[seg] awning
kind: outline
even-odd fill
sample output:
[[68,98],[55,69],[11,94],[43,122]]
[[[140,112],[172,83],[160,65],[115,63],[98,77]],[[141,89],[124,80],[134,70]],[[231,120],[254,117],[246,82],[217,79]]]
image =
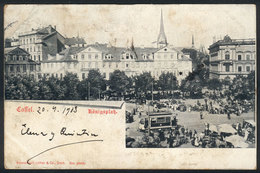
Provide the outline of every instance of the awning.
[[245,142],[244,138],[238,135],[232,135],[230,136],[225,138],[226,141],[232,143],[233,146],[236,147],[243,148],[247,148],[248,146],[249,145]]
[[222,124],[218,126],[219,133],[220,132],[229,133],[235,134],[234,133],[238,132],[231,126],[233,125],[227,124]]
[[218,132],[217,126],[216,126],[212,124],[209,125],[209,130],[213,132]]

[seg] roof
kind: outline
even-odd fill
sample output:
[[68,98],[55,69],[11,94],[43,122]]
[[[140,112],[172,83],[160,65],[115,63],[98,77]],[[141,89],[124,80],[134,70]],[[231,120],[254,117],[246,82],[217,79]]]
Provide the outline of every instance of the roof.
[[106,55],[107,54],[111,54],[113,58],[108,60],[104,60],[107,61],[120,61],[121,54],[125,52],[123,51],[125,51],[128,49],[121,47],[108,46],[107,44],[94,43],[96,44],[91,44],[86,47],[91,47],[96,49],[100,51],[104,54]]
[[149,116],[174,116],[172,113],[168,112],[151,112],[150,111]]
[[14,51],[19,51],[23,54],[29,55],[29,53],[25,50],[19,47],[7,47],[9,48],[4,48],[4,54],[9,54],[14,53],[12,54],[16,54],[18,53]]
[[120,61],[121,55],[122,54],[126,52],[134,53],[133,54],[138,57],[137,58],[136,61],[152,61],[150,60],[143,59],[142,54],[152,54],[155,50],[156,52],[157,48],[153,48],[145,47],[147,48],[136,47],[132,49],[131,48],[119,47],[109,46],[106,44],[94,43],[96,44],[91,44],[86,47],[92,47],[104,53],[105,54],[111,54],[113,58],[105,61]]
[[9,48],[4,48],[4,53],[7,54],[13,50],[17,48],[18,47],[7,47]]
[[55,28],[53,28],[50,24],[49,26],[41,28],[36,29],[32,29],[31,31],[24,32],[19,34],[19,36],[31,35],[32,34],[37,34],[45,36],[47,34],[54,33],[52,32],[57,32]]
[[120,61],[121,55],[122,54],[126,52],[127,50],[126,48],[120,47],[108,47],[107,50],[106,54],[110,54],[114,57],[110,60],[107,61]]
[[85,47],[70,47],[64,50],[59,53],[60,54],[60,58],[59,56],[55,56],[50,59],[42,61],[45,62],[77,62],[77,60],[72,58],[71,55],[73,55],[77,54],[77,53],[82,51],[83,50],[87,48]]
[[56,31],[55,31],[51,33],[42,37],[43,40],[49,38],[51,36],[52,36],[58,32]]
[[78,53],[86,49],[88,47],[70,47],[68,48],[63,50],[58,54],[65,55],[65,54],[68,55],[73,55]]
[[146,47],[142,48],[141,47],[137,47],[133,49],[136,51],[137,57],[137,61],[151,61],[151,59],[143,59],[143,56],[141,55],[146,54],[154,54],[152,53],[156,52],[157,48]]
[[69,46],[79,44],[86,44],[85,40],[82,38],[77,37],[73,37],[71,38],[65,38],[65,44]]
[[155,51],[156,52],[167,47],[170,49],[171,49],[182,55],[181,59],[177,59],[180,60],[187,61],[191,61],[191,58],[187,57],[180,49],[181,48],[176,48],[172,46],[165,46],[161,48],[160,48]]
[[[64,59],[60,59],[59,61],[66,60],[73,60],[74,62],[74,59],[71,59],[71,55],[74,55],[90,47],[91,47],[101,52],[105,55],[107,55],[111,54],[113,58],[109,59],[104,59],[104,61],[112,62],[116,61],[120,61],[121,57],[121,55],[127,52],[129,52],[136,57],[135,61],[141,62],[142,61],[146,62],[153,61],[153,59],[144,59],[143,54],[152,54],[156,52],[161,49],[150,47],[137,47],[131,48],[119,47],[109,46],[106,44],[94,43],[96,44],[89,44],[88,46],[84,47],[70,47],[64,50],[59,53],[60,55],[64,55],[65,58]],[[179,53],[183,55],[181,59],[180,60],[188,61],[192,60],[189,58],[183,53],[179,50],[171,47],[171,49],[172,49]],[[56,61],[58,60],[54,60],[52,61]],[[50,61],[52,60],[47,60]]]
[[209,49],[211,49],[218,46],[229,45],[255,45],[256,40],[254,39],[256,38],[242,39],[232,39],[228,36],[225,36],[223,40],[220,40],[216,42],[209,46]]

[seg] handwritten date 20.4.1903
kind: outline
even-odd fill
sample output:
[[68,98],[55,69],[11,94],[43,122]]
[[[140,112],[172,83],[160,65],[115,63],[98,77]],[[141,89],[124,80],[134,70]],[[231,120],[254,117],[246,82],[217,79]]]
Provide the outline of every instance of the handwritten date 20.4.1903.
[[78,109],[78,107],[76,106],[72,106],[68,107],[60,108],[56,106],[52,106],[50,109],[43,107],[38,106],[37,111],[35,111],[39,114],[43,114],[42,113],[51,111],[54,112],[60,112],[65,115],[71,114],[73,113],[77,113]]

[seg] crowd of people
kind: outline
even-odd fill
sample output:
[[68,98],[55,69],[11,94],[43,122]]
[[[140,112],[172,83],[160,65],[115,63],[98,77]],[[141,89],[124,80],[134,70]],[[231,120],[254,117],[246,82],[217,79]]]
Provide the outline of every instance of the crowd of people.
[[217,129],[211,128],[211,124],[205,123],[205,130],[199,133],[195,130],[189,130],[189,129],[179,125],[176,128],[164,130],[151,131],[149,135],[147,132],[142,134],[144,135],[138,138],[126,137],[126,146],[136,148],[172,148],[181,146],[182,144],[186,144],[190,143],[193,147],[212,148],[227,148],[240,147],[240,145],[231,141],[226,139],[231,136],[239,136],[244,139],[244,143],[251,144],[255,144],[255,132],[254,134],[255,129],[254,125],[250,124],[245,121],[242,123],[238,123],[235,125],[233,125],[235,132],[231,133],[232,132],[218,131]]
[[[164,147],[169,148],[178,147],[183,144],[187,144],[189,143],[195,147],[212,148],[221,148],[236,147],[230,141],[226,141],[225,138],[234,135],[239,136],[244,139],[244,142],[253,144],[255,141],[255,126],[243,120],[243,122],[237,123],[231,126],[235,132],[231,133],[223,131],[219,131],[216,127],[212,129],[213,124],[205,123],[205,130],[201,132],[196,132],[198,130],[185,128],[184,126],[178,125],[172,129],[152,131],[148,134],[147,131],[143,133],[142,137],[127,137],[126,140],[127,147],[141,148],[152,147]],[[219,108],[224,110],[222,112],[227,114],[229,119],[232,108],[228,107],[225,108],[222,104],[224,104],[222,100],[218,101],[208,101],[206,98],[202,101],[196,100],[196,104],[185,109],[181,108],[185,111],[199,111],[200,119],[204,119],[204,112],[212,113],[215,108],[216,102],[220,104]],[[161,102],[159,105],[158,102],[150,103],[153,107],[151,111],[165,111],[164,108],[175,110],[180,110],[180,105],[185,105],[186,106],[184,102],[170,100],[172,101]],[[126,112],[126,122],[131,124],[134,120],[134,116],[136,115],[140,118],[143,112],[147,112],[148,111],[143,111],[141,107],[136,107],[131,110]],[[243,107],[244,103],[235,102],[235,105],[237,112],[238,117],[244,111]]]

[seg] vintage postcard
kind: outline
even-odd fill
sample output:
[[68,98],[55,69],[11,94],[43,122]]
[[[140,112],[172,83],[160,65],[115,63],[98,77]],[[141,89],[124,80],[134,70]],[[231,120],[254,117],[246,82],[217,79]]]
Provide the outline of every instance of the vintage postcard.
[[252,5],[181,5],[174,4],[158,5],[70,5],[6,5],[4,9],[4,60],[5,64],[4,149],[4,164],[6,169],[256,169],[256,81],[256,7]]

